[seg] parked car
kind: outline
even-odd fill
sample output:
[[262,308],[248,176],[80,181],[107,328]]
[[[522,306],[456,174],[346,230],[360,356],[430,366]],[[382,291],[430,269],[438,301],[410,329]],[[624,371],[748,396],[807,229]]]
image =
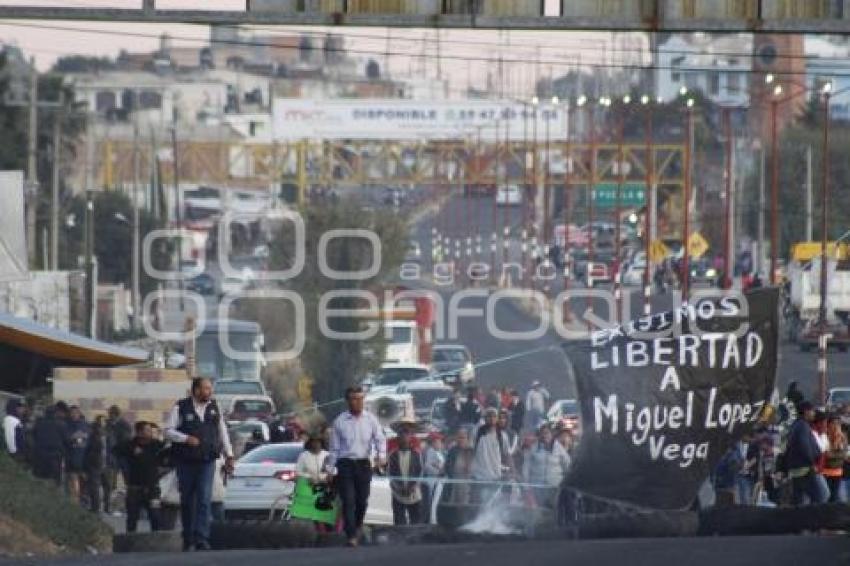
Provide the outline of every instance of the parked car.
[[370,390],[396,388],[400,383],[434,379],[434,374],[429,366],[422,364],[412,364],[384,363],[376,373],[369,376],[361,383]]
[[187,290],[206,296],[215,294],[216,283],[214,278],[207,273],[201,273],[188,281],[186,286]]
[[449,385],[467,385],[475,381],[475,371],[471,353],[465,346],[457,344],[439,344],[432,347],[432,367],[437,376]]
[[713,286],[716,282],[719,274],[708,259],[701,259],[689,261],[690,281],[691,285],[708,285]]
[[418,361],[420,348],[419,339],[419,334],[416,322],[407,320],[389,320],[384,323],[384,331],[388,333],[388,342],[385,349],[384,356],[385,363],[409,363]]
[[644,252],[639,252],[625,265],[621,279],[622,284],[628,286],[639,286],[643,284],[643,279],[646,268],[646,260]]
[[288,508],[294,489],[296,462],[303,449],[303,443],[274,443],[258,447],[243,456],[235,463],[234,471],[227,484],[224,505],[225,516],[227,519],[247,516],[268,518],[272,508],[283,510]]
[[428,419],[430,430],[438,432],[441,432],[447,429],[446,416],[446,407],[449,400],[444,398],[434,400]]
[[418,241],[412,240],[408,242],[408,244],[404,260],[406,262],[410,262],[417,263],[421,261],[422,254],[420,245]]
[[237,295],[247,290],[249,283],[245,278],[239,277],[225,277],[220,284],[220,296],[231,295]]
[[268,395],[237,395],[232,398],[231,402],[226,408],[220,407],[228,422],[237,422],[249,420],[268,420],[275,414],[275,406],[273,401]]
[[503,185],[498,188],[495,200],[497,206],[517,206],[522,204],[522,193],[518,185]]
[[256,396],[265,397],[267,392],[262,381],[256,380],[228,379],[218,379],[214,385],[214,396],[221,410],[227,410],[232,404],[234,398],[242,396]]
[[451,397],[453,389],[440,380],[422,380],[420,381],[406,382],[402,383],[398,386],[396,391],[401,394],[408,393],[412,396],[415,416],[417,421],[427,420],[430,416],[432,407],[435,400],[441,399],[445,400]]
[[554,425],[559,425],[569,430],[574,430],[580,427],[580,413],[578,401],[574,399],[562,399],[554,402],[547,413],[547,420]]
[[850,404],[850,387],[837,387],[829,389],[826,401],[826,407],[829,409],[833,409],[839,406]]
[[267,423],[257,420],[248,420],[246,421],[238,422],[228,426],[228,433],[230,438],[234,453],[236,457],[243,455],[246,446],[258,433],[262,438],[264,443],[269,442],[270,438],[270,430]]
[[[296,475],[296,462],[303,449],[303,443],[274,443],[258,447],[242,457],[235,463],[234,472],[227,483],[224,504],[225,518],[255,517],[268,518],[273,507],[278,512],[288,509],[294,490]],[[391,494],[388,480],[384,477],[376,476],[372,479],[365,524],[386,525],[392,524]]]

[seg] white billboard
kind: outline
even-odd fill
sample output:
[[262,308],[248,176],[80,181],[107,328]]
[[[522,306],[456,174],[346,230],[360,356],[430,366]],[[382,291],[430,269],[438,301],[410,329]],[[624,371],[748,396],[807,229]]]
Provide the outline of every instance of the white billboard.
[[273,136],[277,141],[310,140],[447,140],[481,136],[482,140],[505,139],[507,135],[514,141],[537,138],[542,144],[546,139],[565,140],[568,129],[568,113],[565,106],[548,103],[537,106],[509,101],[463,100],[430,101],[398,99],[349,99],[313,100],[277,98],[273,107]]

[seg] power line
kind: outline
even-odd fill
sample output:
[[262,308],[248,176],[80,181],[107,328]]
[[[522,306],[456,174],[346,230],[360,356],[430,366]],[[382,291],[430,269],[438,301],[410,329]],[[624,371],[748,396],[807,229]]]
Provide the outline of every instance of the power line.
[[[677,49],[660,49],[664,54],[685,55],[708,55],[720,57],[731,57],[758,58],[758,54],[752,52],[714,51],[709,53],[697,50]],[[301,28],[297,27],[288,28],[301,34],[322,37],[329,34],[343,35],[350,38],[380,40],[381,36],[369,34],[352,33],[347,30],[340,34],[338,30],[317,31],[313,29]],[[833,60],[841,64],[847,60],[847,56],[826,56],[784,53],[773,54],[774,59],[804,60],[817,61]],[[588,46],[586,41],[573,43],[559,41],[557,45],[542,43],[540,47],[547,50],[561,50],[568,49],[595,53],[599,50]],[[471,45],[495,48],[501,46],[497,41],[452,39],[443,39],[443,44]],[[280,32],[280,29],[249,25],[241,28],[252,31]],[[612,45],[607,47],[607,51],[632,54],[634,50],[615,46],[612,41]],[[416,39],[397,36],[393,39],[410,42],[420,41]],[[513,45],[511,49],[534,49],[530,46]],[[638,37],[642,36],[644,32],[627,32]],[[283,33],[275,33],[271,37],[282,37]],[[607,40],[591,40],[607,44]]]
[[[13,22],[0,22],[2,26],[18,27],[124,37],[136,37],[158,39],[159,35],[137,32],[85,29],[67,26]],[[689,73],[714,72],[721,71],[716,67],[689,67],[685,68],[671,65],[642,65],[619,63],[588,63],[587,66],[597,68],[626,69],[640,71],[655,69],[676,71]],[[359,54],[380,57],[385,55],[407,57],[416,57],[408,52],[338,48],[330,47],[324,50],[346,54]],[[575,65],[574,61],[563,59],[511,58],[502,58],[503,63],[529,64],[537,62],[561,67]],[[476,61],[486,63],[498,64],[498,55],[491,57],[454,54],[443,54],[441,58],[462,61]],[[269,45],[263,42],[240,40],[216,40],[216,43],[276,49],[293,49],[289,47]],[[180,36],[171,36],[172,39],[189,42],[208,44],[208,40],[203,38]],[[775,76],[799,76],[807,73],[788,70],[773,70],[769,72]],[[745,74],[762,74],[766,71],[757,71],[750,69],[736,69],[730,72]],[[846,72],[829,73],[833,77],[850,78],[850,65]]]

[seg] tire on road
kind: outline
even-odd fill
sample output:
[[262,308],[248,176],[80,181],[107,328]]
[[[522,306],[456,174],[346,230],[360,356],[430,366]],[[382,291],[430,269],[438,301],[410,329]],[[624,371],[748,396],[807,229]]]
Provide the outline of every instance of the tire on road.
[[160,530],[165,531],[171,531],[175,529],[180,512],[180,507],[173,505],[163,505],[160,510]]
[[591,514],[580,517],[577,526],[578,538],[583,539],[612,538],[675,537],[695,536],[698,532],[699,520],[697,512],[687,511],[647,511],[638,513],[608,513],[595,515]]
[[211,544],[214,549],[270,549],[312,547],[317,545],[317,534],[315,528],[311,522],[298,521],[278,522],[244,520],[214,522],[211,531]]
[[745,506],[716,507],[702,511],[700,515],[700,535],[763,535],[800,533],[804,531],[831,530],[850,530],[850,507],[844,504],[832,503],[797,507],[777,508]]
[[117,534],[113,536],[113,553],[119,553],[165,552],[179,552],[182,547],[182,540],[179,533],[164,531],[158,531],[156,532],[133,533],[127,534]]
[[441,503],[437,506],[436,519],[438,525],[447,529],[457,529],[475,519],[479,511],[479,505],[464,504],[446,503]]

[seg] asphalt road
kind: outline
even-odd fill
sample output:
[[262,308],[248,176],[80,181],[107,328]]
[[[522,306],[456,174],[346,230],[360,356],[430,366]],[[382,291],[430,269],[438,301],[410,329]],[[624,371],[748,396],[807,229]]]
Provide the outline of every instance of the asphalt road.
[[[497,361],[478,370],[479,382],[484,388],[506,385],[525,390],[535,378],[549,385],[554,398],[573,396],[574,388],[566,373],[566,361],[556,348],[562,339],[551,332],[536,340],[502,340],[495,338],[487,328],[485,316],[466,318],[459,318],[457,339],[443,340],[461,342],[471,349],[477,363]],[[465,253],[467,239],[482,235],[482,249],[480,255],[473,249],[473,259],[489,263],[492,257],[489,247],[489,239],[493,233],[503,234],[505,225],[510,228],[509,261],[519,261],[521,257],[519,237],[521,220],[524,212],[522,207],[496,207],[493,198],[482,196],[464,197],[458,194],[449,199],[437,214],[426,217],[413,228],[411,237],[419,241],[422,248],[424,274],[433,273],[430,261],[433,229],[450,238],[462,242],[461,253]],[[777,387],[782,394],[791,381],[798,381],[807,398],[815,398],[818,390],[817,352],[801,352],[797,346],[786,341],[783,334],[780,345]],[[536,322],[506,301],[499,301],[493,319],[500,329],[514,332],[530,330],[536,326]],[[850,386],[850,353],[829,352],[828,369],[828,387]],[[641,289],[625,287],[623,295],[631,295],[632,317],[642,315]],[[673,306],[673,296],[652,296],[652,312],[660,312]],[[487,299],[471,298],[464,300],[461,306],[480,309]],[[581,314],[587,309],[585,300],[572,301],[574,313]],[[608,309],[603,302],[595,302],[594,311],[604,318]],[[440,287],[446,305],[456,288]],[[557,293],[564,288],[560,277],[552,281],[552,292]],[[521,353],[550,348],[525,357],[511,358]],[[498,255],[503,250],[500,238]],[[495,269],[499,268],[501,259],[497,259]],[[470,261],[464,256],[462,265]]]
[[722,537],[663,539],[627,539],[583,541],[488,542],[448,545],[365,547],[354,549],[306,549],[275,551],[233,551],[184,554],[119,555],[60,559],[44,561],[10,561],[9,564],[22,564],[156,566],[231,565],[269,566],[287,563],[303,566],[334,566],[343,565],[395,566],[402,562],[406,566],[459,565],[492,566],[508,566],[556,564],[604,566],[656,566],[664,564],[676,565],[686,563],[690,566],[751,566],[757,564],[776,566],[836,566],[850,564],[850,538],[843,536],[822,537],[812,536],[786,536],[782,537]]

